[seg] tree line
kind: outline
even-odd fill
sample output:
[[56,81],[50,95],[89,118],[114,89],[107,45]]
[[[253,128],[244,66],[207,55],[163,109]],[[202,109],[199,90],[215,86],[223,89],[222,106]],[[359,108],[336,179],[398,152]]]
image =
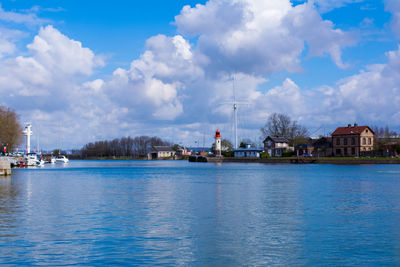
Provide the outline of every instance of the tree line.
[[170,146],[171,143],[160,138],[155,136],[154,137],[144,136],[138,136],[133,138],[131,137],[125,137],[117,139],[111,140],[97,141],[93,143],[89,143],[84,146],[80,151],[75,151],[75,153],[79,153],[80,158],[116,157],[139,158],[145,158],[152,148],[154,146]]
[[3,147],[6,147],[6,152],[11,152],[23,142],[22,128],[18,120],[18,115],[14,111],[9,108],[4,107],[0,105],[0,138],[1,152],[3,152]]

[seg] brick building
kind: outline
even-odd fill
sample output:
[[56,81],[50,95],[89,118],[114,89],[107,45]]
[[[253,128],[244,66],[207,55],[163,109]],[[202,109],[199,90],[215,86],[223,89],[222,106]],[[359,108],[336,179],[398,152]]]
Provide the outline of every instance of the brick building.
[[355,123],[353,127],[350,123],[347,127],[338,127],[332,134],[333,156],[348,156],[357,157],[361,156],[365,152],[372,151],[374,144],[374,133],[369,126],[359,126]]

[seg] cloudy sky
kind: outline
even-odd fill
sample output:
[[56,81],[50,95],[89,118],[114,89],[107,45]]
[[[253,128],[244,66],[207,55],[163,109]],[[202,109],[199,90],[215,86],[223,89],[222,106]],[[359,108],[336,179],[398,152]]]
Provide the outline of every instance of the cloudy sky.
[[0,2],[0,104],[14,109],[19,115],[22,123],[31,122],[34,130],[33,143],[39,141],[42,148],[49,149],[61,146],[66,149],[79,148],[87,142],[129,136],[156,135],[176,143],[193,145],[212,142],[212,134],[218,127],[226,138],[233,140],[232,124],[233,120],[231,101],[234,87],[237,101],[244,103],[239,106],[239,138],[258,139],[262,128],[271,112],[285,113],[307,127],[312,135],[329,134],[337,127],[356,122],[360,124],[383,126],[389,125],[393,130],[400,131],[400,1],[396,0],[291,0],[186,0],[108,1],[14,0]]

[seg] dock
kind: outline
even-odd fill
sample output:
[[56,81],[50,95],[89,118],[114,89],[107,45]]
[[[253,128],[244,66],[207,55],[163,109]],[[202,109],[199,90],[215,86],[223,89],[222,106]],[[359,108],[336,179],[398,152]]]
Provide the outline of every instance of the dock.
[[7,176],[11,175],[11,162],[7,161],[0,161],[0,176]]

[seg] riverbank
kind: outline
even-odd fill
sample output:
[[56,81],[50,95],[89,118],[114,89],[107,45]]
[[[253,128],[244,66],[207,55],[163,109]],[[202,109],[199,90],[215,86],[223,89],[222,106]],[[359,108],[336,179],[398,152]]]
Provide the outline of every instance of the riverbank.
[[353,164],[357,165],[362,164],[400,164],[400,159],[396,158],[332,158],[312,158],[314,157],[306,158],[298,157],[282,158],[269,158],[265,159],[257,158],[228,158],[206,157],[197,157],[197,159],[192,158],[191,162],[231,162],[254,163],[277,164]]

